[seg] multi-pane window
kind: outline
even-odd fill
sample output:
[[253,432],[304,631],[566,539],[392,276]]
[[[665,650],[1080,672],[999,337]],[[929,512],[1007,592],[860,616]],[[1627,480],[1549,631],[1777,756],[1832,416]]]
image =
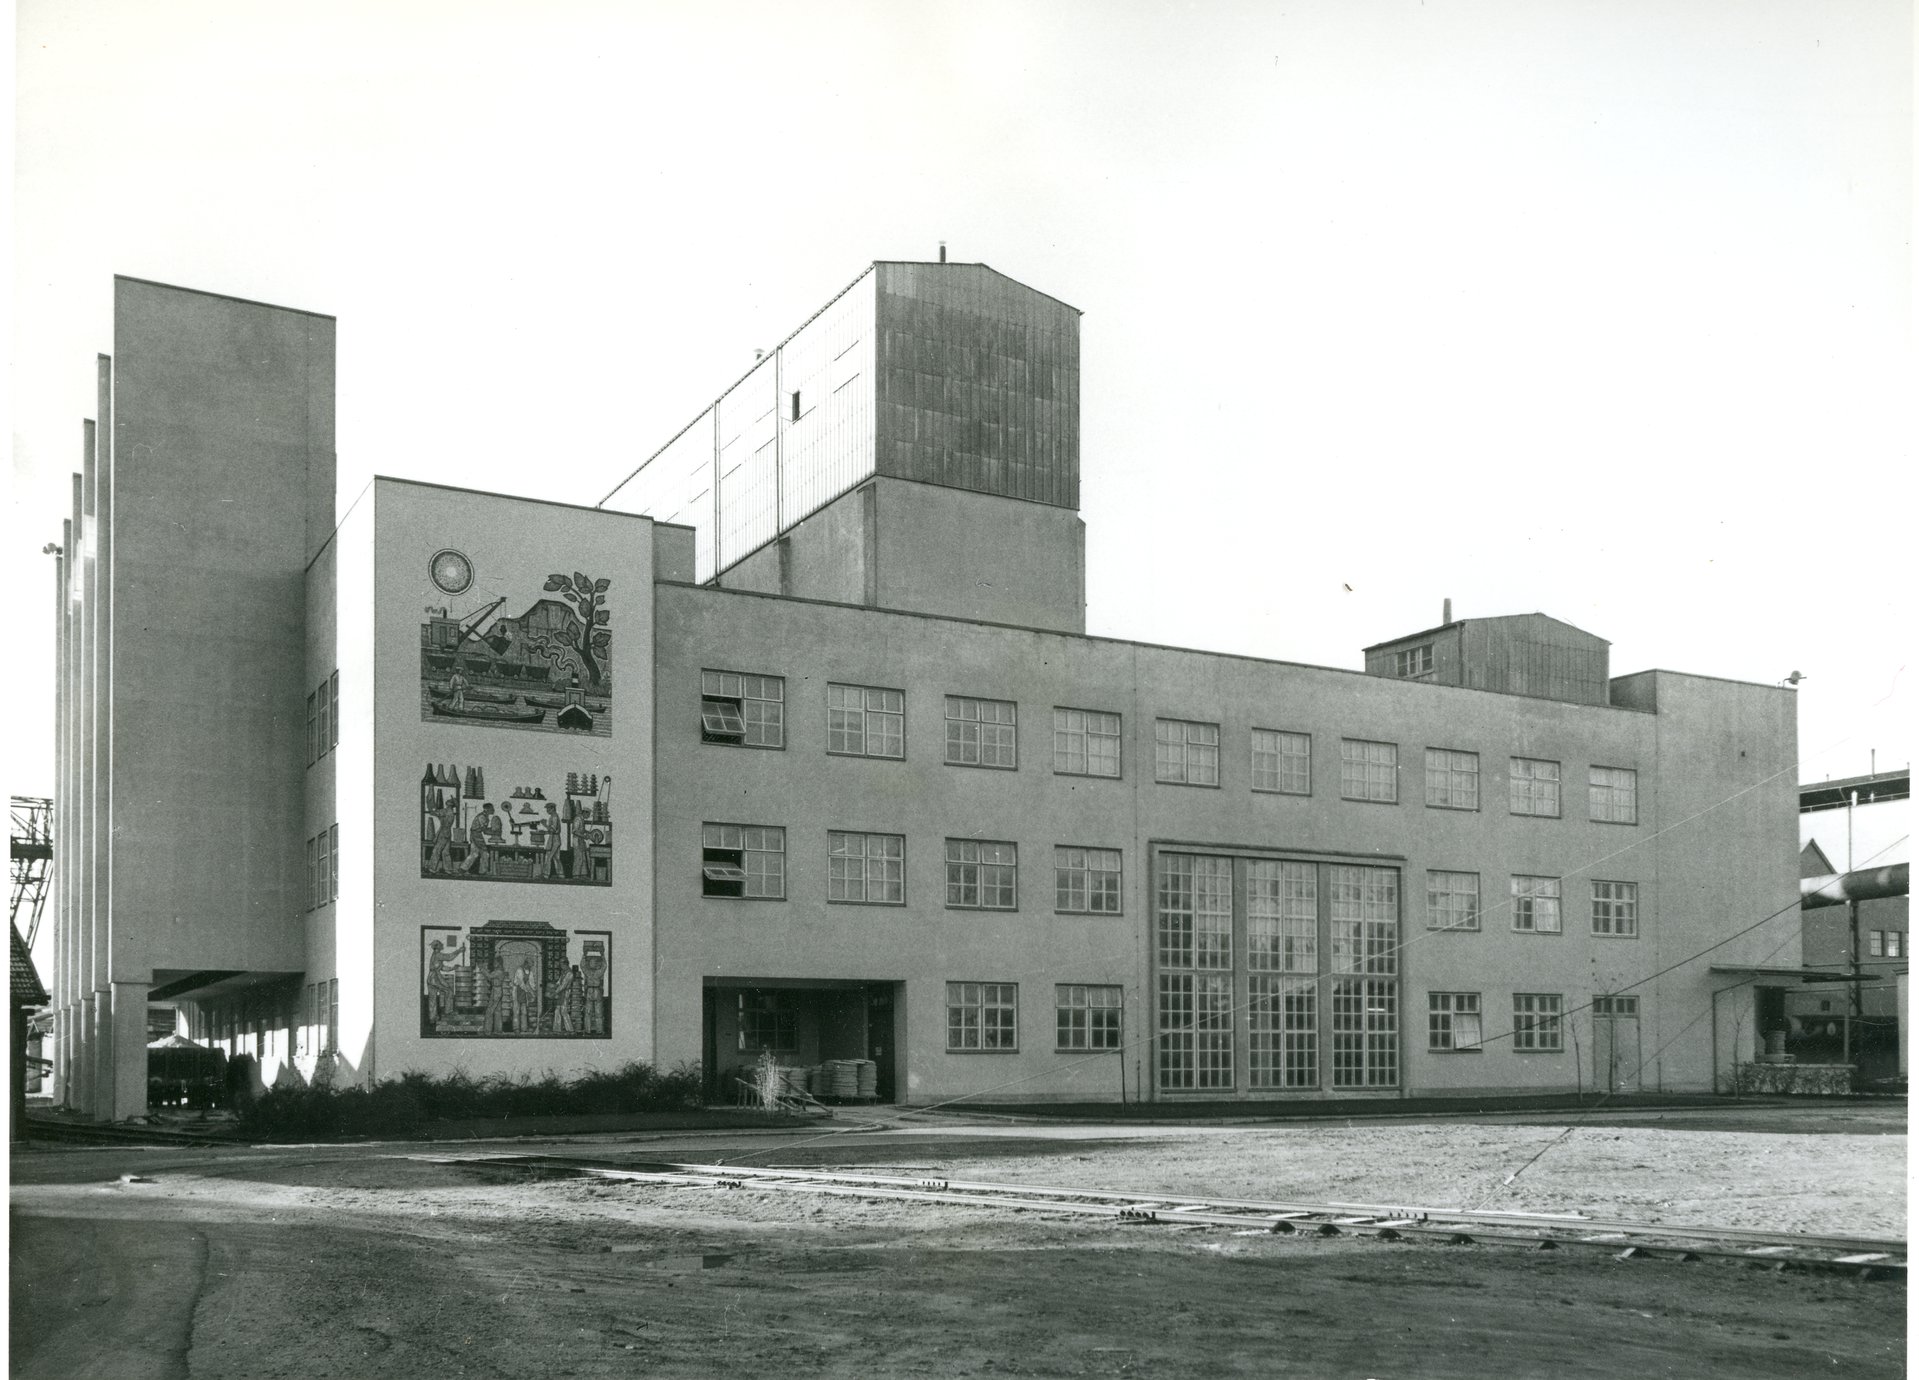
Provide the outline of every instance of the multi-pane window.
[[1591,924],[1592,934],[1632,937],[1638,934],[1638,884],[1633,882],[1595,880],[1592,884],[1592,903]]
[[1884,949],[1884,931],[1873,930],[1868,932],[1867,941],[1867,956],[1876,958],[1885,956]]
[[1232,862],[1230,858],[1169,853],[1162,857],[1158,880],[1158,960],[1165,967],[1227,969],[1232,966],[1233,894]]
[[797,1019],[791,996],[781,991],[742,991],[737,998],[737,1052],[754,1053],[763,1050],[780,1052],[797,1050]]
[[747,747],[780,748],[784,746],[784,680],[780,677],[703,669],[701,681],[701,741]]
[[1017,849],[1013,842],[958,839],[947,839],[946,846],[947,907],[1017,910]]
[[1398,873],[1396,869],[1339,865],[1330,867],[1332,971],[1336,973],[1363,973],[1371,975],[1392,975],[1397,973]]
[[1341,794],[1343,799],[1389,803],[1396,803],[1398,799],[1397,744],[1363,740],[1341,739]]
[[829,831],[828,901],[878,904],[902,904],[904,900],[904,837],[899,835]]
[[946,740],[946,762],[950,764],[1005,769],[1017,769],[1016,703],[949,695],[945,698]]
[[1254,974],[1249,977],[1249,1071],[1251,1087],[1258,1089],[1317,1087],[1319,1081],[1318,1056],[1317,989],[1315,980]]
[[328,683],[328,696],[332,711],[330,735],[327,740],[329,749],[337,747],[339,739],[340,723],[339,698],[339,675],[336,669],[330,676]]
[[1336,865],[1329,868],[1331,965],[1335,974],[1363,973],[1368,976],[1331,983],[1333,1087],[1382,1087],[1397,1084],[1398,1059],[1397,982],[1398,871],[1389,868]]
[[318,720],[316,739],[318,753],[323,756],[327,753],[331,735],[332,707],[327,682],[323,681],[316,693]]
[[1561,931],[1561,879],[1551,877],[1514,875],[1511,879],[1512,928],[1517,931],[1541,933],[1557,933]]
[[1121,853],[1117,850],[1063,846],[1055,846],[1056,910],[1063,913],[1121,914]]
[[1121,774],[1121,716],[1115,713],[1056,707],[1054,711],[1054,771],[1058,774],[1082,775],[1118,778]]
[[1253,790],[1305,795],[1311,793],[1311,740],[1308,734],[1254,728],[1251,733],[1251,785]]
[[1060,1050],[1116,1050],[1122,1047],[1122,988],[1116,985],[1058,984],[1056,990],[1057,1037],[1056,1047]]
[[1636,789],[1636,770],[1591,766],[1589,770],[1589,816],[1593,821],[1631,824],[1637,824]]
[[1163,973],[1159,974],[1159,1087],[1175,1090],[1233,1088],[1231,1008],[1233,983],[1230,975]]
[[1431,673],[1434,667],[1433,645],[1429,643],[1394,652],[1394,675],[1401,678],[1421,676]]
[[319,759],[316,709],[316,695],[310,692],[306,698],[306,764],[311,766]]
[[1428,807],[1477,811],[1479,807],[1479,759],[1477,753],[1451,750],[1428,748],[1426,752],[1426,803]]
[[1004,983],[950,982],[946,984],[947,1000],[947,1050],[952,1051],[1013,1051],[1017,1049],[1017,985]]
[[1433,870],[1427,872],[1428,929],[1478,930],[1480,922],[1480,879],[1477,873]]
[[708,823],[702,826],[702,895],[716,897],[783,899],[785,894],[785,831],[782,827]]
[[1509,792],[1510,812],[1516,815],[1555,817],[1560,816],[1560,763],[1556,761],[1515,757],[1510,760]]
[[1257,858],[1246,863],[1247,967],[1254,972],[1313,973],[1317,972],[1317,869],[1314,864]]
[[884,688],[828,683],[828,749],[829,753],[886,758],[904,757],[904,697],[902,691]]
[[1397,1083],[1397,983],[1391,980],[1347,979],[1331,983],[1333,1087],[1388,1087]]
[[306,843],[306,910],[314,910],[318,905],[318,839],[310,836]]
[[1901,957],[1903,952],[1903,932],[1889,929],[1886,933],[1886,957],[1893,958]]
[[1220,781],[1220,730],[1218,724],[1158,718],[1155,723],[1155,778],[1157,782],[1206,786],[1217,786]]
[[1428,1045],[1429,1050],[1474,1050],[1480,1047],[1482,1035],[1480,997],[1478,993],[1454,992],[1430,992],[1429,996]]
[[1593,998],[1593,1015],[1597,1018],[1615,1019],[1620,1018],[1631,1018],[1636,1019],[1639,1013],[1639,1000],[1637,995],[1600,995]]
[[339,877],[340,855],[339,825],[333,824],[328,831],[329,862],[328,867],[327,892],[330,900],[337,900],[339,895]]
[[1559,1051],[1563,1049],[1562,998],[1560,994],[1515,993],[1513,1000],[1513,1049],[1523,1051]]
[[339,1049],[339,982],[337,978],[329,980],[326,985],[328,990],[325,1052],[330,1054],[337,1053]]

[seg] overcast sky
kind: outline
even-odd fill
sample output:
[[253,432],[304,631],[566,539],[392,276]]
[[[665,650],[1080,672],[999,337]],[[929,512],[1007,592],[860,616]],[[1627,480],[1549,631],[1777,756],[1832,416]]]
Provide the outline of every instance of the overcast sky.
[[[110,278],[117,272],[337,315],[341,507],[372,472],[592,503],[874,258],[979,260],[1083,309],[1082,458],[1091,632],[1355,668],[1364,645],[1458,616],[1542,610],[1612,640],[1615,675],[1655,666],[1769,683],[1800,670],[1801,775],[1823,779],[1910,761],[1913,43],[1909,4],[1741,0],[989,4],[281,3],[24,0],[19,9],[13,401],[16,533],[5,554],[17,608],[16,726],[51,721],[51,560],[92,399],[94,354],[111,351]],[[51,791],[49,735],[17,732],[13,791]]]

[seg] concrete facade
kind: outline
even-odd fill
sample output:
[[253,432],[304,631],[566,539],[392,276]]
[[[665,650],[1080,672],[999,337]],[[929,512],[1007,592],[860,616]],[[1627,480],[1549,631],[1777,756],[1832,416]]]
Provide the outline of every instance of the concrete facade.
[[[103,487],[93,464],[78,477],[74,531],[119,497],[109,547],[128,554],[118,604],[156,610],[112,643],[103,674],[81,537],[61,628],[63,821],[142,850],[140,896],[112,891],[113,864],[84,849],[61,870],[63,1098],[102,1117],[138,1111],[144,1056],[112,1036],[150,996],[180,1002],[191,1034],[252,1060],[258,1082],[385,1079],[408,1071],[513,1075],[700,1060],[711,1098],[727,1100],[763,1049],[787,1065],[868,1059],[880,1099],[1248,1099],[1715,1087],[1756,1040],[1752,971],[1798,940],[1791,692],[1659,670],[1608,679],[1604,640],[1537,614],[1447,624],[1444,675],[1403,675],[1381,643],[1358,672],[1085,637],[1075,310],[980,266],[877,264],[595,509],[381,478],[331,511],[331,322],[165,288],[127,292],[121,385],[101,393],[124,441]],[[164,687],[132,750],[112,690],[129,667]],[[154,520],[173,503],[193,541]]]

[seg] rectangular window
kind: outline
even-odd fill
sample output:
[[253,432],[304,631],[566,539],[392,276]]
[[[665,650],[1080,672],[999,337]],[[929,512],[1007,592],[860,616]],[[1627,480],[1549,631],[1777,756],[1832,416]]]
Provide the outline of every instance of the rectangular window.
[[318,759],[318,742],[315,694],[311,693],[306,697],[306,764],[311,767]]
[[1479,809],[1479,759],[1477,753],[1428,748],[1426,752],[1426,805],[1432,808],[1475,810]]
[[1017,849],[1013,842],[950,839],[946,842],[947,908],[1017,909]]
[[317,908],[319,888],[318,879],[318,837],[310,837],[306,842],[306,910],[310,911]]
[[339,983],[337,978],[328,981],[326,1042],[325,1051],[330,1054],[337,1053],[339,1049]]
[[1591,925],[1593,934],[1632,938],[1638,934],[1638,886],[1635,882],[1594,880],[1592,884],[1592,904]]
[[895,689],[828,683],[828,753],[898,759],[904,757],[904,693]]
[[1218,724],[1165,719],[1155,721],[1155,780],[1162,783],[1219,786],[1219,767],[1220,730]]
[[1602,995],[1593,997],[1593,1013],[1596,1018],[1637,1018],[1639,1011],[1637,995]]
[[761,1051],[788,1052],[797,1050],[797,1019],[792,997],[781,991],[742,991],[737,996],[737,1053],[757,1053]]
[[947,1002],[947,1050],[952,1051],[1015,1051],[1017,1047],[1017,984],[999,983],[951,982],[946,984]]
[[1311,794],[1311,738],[1303,733],[1253,729],[1251,735],[1251,786],[1253,790],[1304,795]]
[[1428,912],[1427,929],[1478,931],[1480,924],[1480,879],[1477,873],[1429,870],[1427,874]]
[[1121,898],[1121,853],[1117,850],[1063,846],[1055,846],[1056,912],[1064,913],[1121,914]]
[[879,904],[904,904],[904,841],[903,836],[829,831],[828,901]]
[[1903,956],[1903,932],[1888,930],[1886,934],[1886,958],[1898,958]]
[[1429,997],[1428,1050],[1479,1050],[1482,1036],[1480,998],[1478,993],[1452,992],[1430,992]]
[[784,681],[781,677],[710,670],[701,671],[701,735],[704,742],[738,746],[776,749],[784,747],[783,709]]
[[1057,1039],[1056,1048],[1061,1051],[1116,1050],[1122,1048],[1122,987],[1115,985],[1058,984],[1056,989]]
[[1341,747],[1341,793],[1343,799],[1389,803],[1397,803],[1397,744],[1342,738]]
[[1517,993],[1513,997],[1513,1049],[1521,1051],[1559,1051],[1563,1049],[1561,1011],[1562,995]]
[[1016,703],[949,695],[945,697],[946,738],[946,762],[950,764],[1012,770],[1017,768],[1017,742]]
[[331,730],[328,742],[329,748],[337,747],[340,732],[339,689],[339,675],[337,670],[330,675],[328,685],[328,696],[332,709]]
[[713,897],[784,899],[784,876],[785,836],[782,827],[708,823],[702,825],[702,895]]
[[1331,983],[1333,1087],[1391,1087],[1397,1083],[1398,1034],[1397,1029],[1397,982],[1392,980],[1350,979]]
[[1288,1088],[1313,1088],[1318,1086],[1316,987],[1315,981],[1256,974],[1249,976],[1249,1071],[1251,1087],[1259,1089]]
[[1433,644],[1428,643],[1415,647],[1394,652],[1394,675],[1401,678],[1422,676],[1433,672]]
[[1230,858],[1169,853],[1161,858],[1158,882],[1158,949],[1161,966],[1181,968],[1228,969],[1232,968],[1233,895],[1233,870]]
[[1531,876],[1512,876],[1511,881],[1512,913],[1512,928],[1516,931],[1540,933],[1559,933],[1561,929],[1561,883],[1559,878]]
[[1885,957],[1884,946],[1884,932],[1878,930],[1868,931],[1868,957]]
[[339,894],[339,869],[340,863],[339,840],[339,825],[333,824],[328,831],[328,846],[329,858],[327,886],[328,898],[337,901]]
[[1229,975],[1159,974],[1159,1086],[1169,1090],[1230,1089],[1233,1085],[1231,1012],[1232,1008],[1232,980]]
[[1317,972],[1317,869],[1313,864],[1256,858],[1246,863],[1247,909],[1247,967],[1253,972],[1312,973]]
[[1056,707],[1054,711],[1055,773],[1119,778],[1121,774],[1121,716],[1113,713]]
[[1629,824],[1637,824],[1636,795],[1636,770],[1594,766],[1589,769],[1589,816],[1593,821]]
[[318,720],[316,739],[318,757],[327,754],[331,730],[331,708],[327,685],[324,681],[316,693]]
[[1514,757],[1510,761],[1509,793],[1510,811],[1513,815],[1560,817],[1560,762]]

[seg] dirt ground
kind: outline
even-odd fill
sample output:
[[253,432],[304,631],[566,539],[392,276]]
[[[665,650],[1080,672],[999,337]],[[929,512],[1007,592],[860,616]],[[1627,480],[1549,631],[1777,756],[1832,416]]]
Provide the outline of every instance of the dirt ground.
[[[585,1140],[556,1145],[318,1147],[15,1154],[12,1196],[12,1362],[15,1376],[305,1377],[858,1375],[1263,1376],[1900,1376],[1905,1358],[1904,1285],[1714,1262],[1615,1261],[1609,1255],[1287,1237],[1223,1228],[1130,1227],[1038,1213],[811,1198],[773,1191],[658,1188],[582,1180],[506,1181],[415,1156],[534,1149],[599,1158],[729,1159],[740,1164],[854,1163],[1006,1182],[1359,1201],[1493,1206],[1904,1237],[1903,1107],[1862,1134],[1747,1133],[1587,1123],[1559,1142],[1560,1126],[1467,1123],[1055,1129],[946,1125],[832,1136]],[[1503,1176],[1554,1141],[1509,1189]]]

